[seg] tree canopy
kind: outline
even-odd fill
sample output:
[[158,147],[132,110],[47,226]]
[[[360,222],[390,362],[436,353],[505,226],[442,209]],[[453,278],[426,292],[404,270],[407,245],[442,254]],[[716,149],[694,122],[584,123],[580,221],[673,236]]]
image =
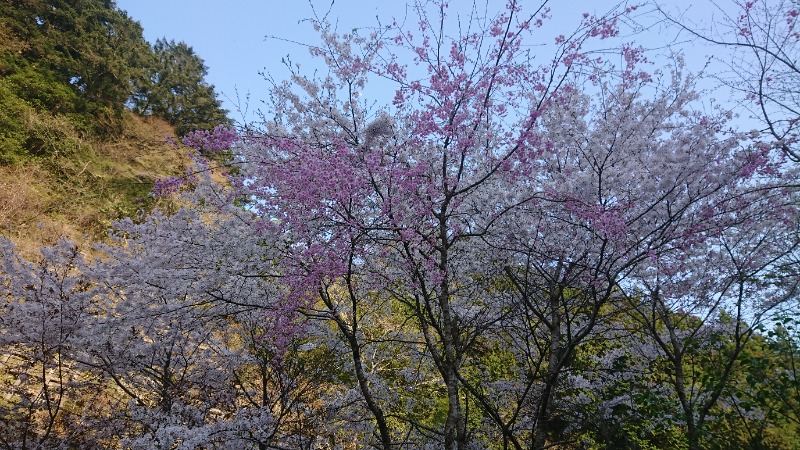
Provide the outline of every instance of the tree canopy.
[[148,76],[141,81],[134,96],[133,107],[134,111],[147,115],[152,114],[166,119],[175,126],[178,134],[183,135],[198,129],[209,130],[221,124],[231,123],[216,97],[213,86],[206,83],[204,79],[207,74],[207,69],[203,62],[186,43],[158,39],[153,47],[155,61],[149,71]]
[[[7,163],[45,152],[35,133],[23,119],[27,110],[46,117],[54,117],[64,128],[91,135],[118,135],[121,130],[121,112],[130,105],[143,114],[153,114],[168,120],[183,134],[195,129],[210,129],[217,125],[230,123],[212,87],[203,81],[207,71],[201,61],[186,44],[162,41],[151,47],[143,38],[141,25],[115,6],[114,1],[98,0],[10,0],[0,3],[0,91],[3,151],[2,160]],[[140,108],[143,103],[155,105],[149,108]]]

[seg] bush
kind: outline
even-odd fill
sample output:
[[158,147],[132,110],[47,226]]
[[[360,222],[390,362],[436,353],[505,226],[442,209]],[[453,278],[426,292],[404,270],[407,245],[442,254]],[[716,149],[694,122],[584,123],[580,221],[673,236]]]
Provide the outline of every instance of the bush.
[[18,165],[30,156],[25,146],[27,134],[24,118],[33,113],[32,108],[23,100],[16,96],[5,80],[0,80],[0,164],[9,165]]

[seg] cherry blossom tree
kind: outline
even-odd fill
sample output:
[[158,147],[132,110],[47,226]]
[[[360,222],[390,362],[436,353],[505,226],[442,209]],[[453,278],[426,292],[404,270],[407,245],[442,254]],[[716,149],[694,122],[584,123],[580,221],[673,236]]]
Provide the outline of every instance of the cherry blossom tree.
[[630,311],[641,322],[670,366],[669,377],[683,411],[689,449],[702,448],[703,423],[732,386],[730,382],[741,363],[740,356],[753,335],[771,321],[795,307],[800,280],[797,270],[796,250],[800,244],[796,230],[797,194],[787,196],[785,191],[776,189],[771,193],[761,191],[745,193],[742,198],[733,199],[734,213],[722,218],[725,222],[708,236],[698,233],[693,239],[702,241],[681,246],[659,260],[659,264],[649,268],[639,285],[640,290]]
[[92,313],[94,305],[90,281],[84,276],[85,262],[78,248],[66,241],[42,250],[41,258],[35,263],[26,261],[17,255],[10,242],[2,240],[0,244],[0,295],[2,299],[0,321],[0,347],[2,351],[2,402],[0,408],[0,449],[41,449],[58,447],[58,443],[79,442],[80,429],[72,427],[80,416],[80,410],[75,408],[74,401],[87,386],[91,386],[91,378],[77,376],[72,369],[80,343],[86,336],[85,321]]
[[[671,73],[647,73],[641,48],[622,45],[623,67],[593,58],[584,50],[587,39],[616,36],[615,16],[586,17],[581,29],[569,38],[557,37],[558,57],[543,65],[535,65],[521,42],[541,18],[542,10],[527,15],[512,1],[505,12],[487,20],[474,12],[454,36],[446,26],[446,4],[429,13],[421,6],[419,36],[391,26],[367,37],[355,33],[337,35],[325,21],[318,23],[324,44],[310,49],[330,68],[327,76],[312,79],[295,72],[291,83],[276,84],[273,94],[275,118],[239,152],[243,176],[237,187],[251,199],[266,228],[292,235],[295,243],[283,260],[286,274],[313,306],[313,315],[333,321],[349,349],[364,408],[371,412],[376,443],[382,448],[430,443],[450,449],[486,444],[494,433],[506,446],[543,448],[562,439],[554,430],[557,390],[566,388],[567,372],[579,347],[600,335],[595,333],[645,269],[680,247],[711,244],[706,236],[733,228],[732,216],[741,213],[741,199],[749,193],[779,189],[769,182],[780,175],[780,162],[767,148],[748,145],[744,136],[726,128],[727,114],[707,115],[692,111],[692,80],[675,67]],[[416,339],[391,335],[393,354],[429,367],[419,373],[438,378],[446,404],[442,423],[431,423],[391,409],[396,402],[381,375],[380,362],[366,362],[364,355],[375,347],[367,331],[394,307],[402,310],[405,331],[416,330]],[[525,368],[505,382],[519,385],[515,394],[493,392],[492,386],[468,375],[483,363],[480,354],[491,339],[506,343]],[[396,83],[392,105],[372,110],[359,96],[374,76]],[[514,338],[496,339],[504,328],[518,331]],[[401,65],[401,54],[410,51],[415,65]],[[388,416],[406,422],[392,430]],[[752,208],[771,207],[757,201]]]
[[722,51],[717,57],[727,68],[716,75],[725,86],[742,95],[739,99],[750,113],[764,124],[763,133],[770,138],[765,140],[780,148],[785,155],[796,162],[800,161],[800,153],[797,148],[798,135],[797,130],[800,113],[797,87],[800,75],[800,67],[797,63],[799,38],[798,19],[800,11],[796,2],[789,0],[761,0],[712,2],[715,14],[709,23],[694,24],[673,14],[664,7],[658,7],[669,22],[688,33],[692,38],[707,42]]
[[315,409],[320,379],[328,376],[323,357],[299,350],[298,332],[303,329],[302,319],[275,279],[273,256],[279,244],[253,231],[252,215],[229,202],[224,190],[202,175],[183,201],[194,206],[178,208],[170,214],[156,211],[138,221],[128,220],[116,224],[116,241],[97,247],[101,255],[88,265],[75,247],[65,242],[44,251],[39,264],[24,262],[4,240],[2,268],[4,376],[3,445],[7,448],[53,448],[73,441],[83,448],[105,448],[122,445],[126,448],[272,448],[276,446],[307,448],[318,439]]
[[128,404],[119,420],[124,425],[123,444],[130,448],[241,448],[308,447],[314,440],[310,402],[314,401],[316,369],[308,369],[309,358],[298,357],[294,338],[302,327],[301,320],[277,280],[272,263],[278,243],[253,231],[252,214],[232,204],[223,188],[203,175],[184,200],[197,206],[180,208],[170,215],[156,211],[140,221],[126,220],[116,225],[117,243],[101,246],[105,257],[90,270],[105,303],[96,314],[92,341],[85,345],[79,362],[112,380],[123,402]]
[[[523,50],[521,37],[540,25],[546,9],[526,13],[513,1],[504,13],[485,18],[475,10],[467,21],[469,30],[451,38],[444,27],[447,5],[438,3],[432,12],[418,5],[421,37],[394,25],[366,38],[355,34],[337,35],[325,21],[318,24],[324,44],[311,50],[328,64],[330,75],[316,80],[297,74],[292,78],[300,93],[288,84],[277,85],[273,92],[275,120],[240,153],[244,175],[240,187],[254,202],[267,226],[295,235],[297,243],[286,260],[288,274],[310,294],[318,294],[326,311],[348,343],[365,406],[372,412],[381,448],[392,448],[396,439],[387,423],[384,403],[377,397],[361,357],[366,343],[359,340],[364,315],[374,306],[368,294],[383,286],[380,300],[402,303],[420,334],[414,343],[423,347],[428,360],[446,388],[447,408],[442,428],[424,427],[411,419],[401,436],[434,435],[445,448],[467,448],[470,437],[461,369],[475,340],[507,314],[492,286],[502,274],[502,262],[481,261],[492,253],[483,241],[499,218],[538,195],[526,189],[522,198],[508,194],[535,171],[538,147],[546,145],[537,129],[537,116],[573,71],[590,70],[592,62],[581,49],[587,39],[615,35],[614,17],[587,18],[571,39],[557,38],[558,57],[542,66],[533,64],[532,55]],[[356,99],[372,75],[393,81],[397,88],[392,106],[373,113]],[[400,52],[410,52],[425,78],[417,80],[407,74],[411,68],[401,65]],[[345,291],[344,300],[333,294],[333,289]]]

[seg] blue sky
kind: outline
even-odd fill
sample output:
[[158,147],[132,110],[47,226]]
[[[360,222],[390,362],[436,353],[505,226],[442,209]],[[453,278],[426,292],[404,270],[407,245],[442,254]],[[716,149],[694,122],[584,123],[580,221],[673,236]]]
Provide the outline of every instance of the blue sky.
[[[143,25],[145,38],[152,43],[159,37],[187,42],[205,62],[208,69],[207,81],[214,85],[223,103],[235,120],[242,120],[237,111],[237,90],[243,107],[246,95],[250,93],[250,111],[257,109],[260,101],[265,99],[269,85],[259,73],[270,72],[278,79],[286,78],[287,72],[280,60],[290,54],[293,61],[305,61],[309,53],[302,46],[267,37],[274,36],[293,41],[312,44],[317,42],[313,28],[304,19],[314,16],[310,3],[303,1],[280,1],[234,0],[227,2],[204,0],[117,0],[117,6]],[[383,17],[404,14],[404,4],[399,2],[366,2],[337,0],[330,17],[338,17],[341,26],[351,28],[361,25],[374,25],[376,13]],[[314,7],[323,15],[330,6],[329,0]]]
[[[117,0],[117,6],[143,25],[145,38],[152,43],[159,37],[187,42],[205,62],[209,69],[207,81],[214,85],[225,107],[236,121],[256,119],[254,112],[266,97],[269,85],[259,73],[268,72],[278,80],[285,79],[288,73],[280,60],[290,54],[293,61],[309,64],[308,51],[302,46],[287,41],[314,44],[318,42],[311,25],[302,20],[313,16],[314,10],[308,1],[238,0],[226,2],[206,0]],[[313,1],[317,13],[323,14],[330,9],[329,18],[338,22],[340,30],[349,30],[355,27],[376,25],[376,15],[385,23],[405,15],[405,1],[336,0],[331,6],[330,0]],[[588,1],[572,1],[558,0],[551,3],[553,17],[542,31],[541,42],[551,42],[555,35],[569,32],[577,26],[583,12],[603,13],[619,2],[606,0]],[[666,35],[656,30],[652,33],[635,37],[649,47],[659,47],[667,43]],[[691,17],[709,16],[710,10],[707,1],[700,0],[690,9]],[[708,49],[691,48],[690,64],[702,64]],[[664,2],[675,11],[690,8],[687,0]],[[452,0],[450,10],[458,10],[461,4],[467,7],[473,3],[469,0]],[[489,9],[501,10],[505,2],[497,0],[489,0]],[[243,108],[249,103],[249,112],[237,112],[238,104]]]

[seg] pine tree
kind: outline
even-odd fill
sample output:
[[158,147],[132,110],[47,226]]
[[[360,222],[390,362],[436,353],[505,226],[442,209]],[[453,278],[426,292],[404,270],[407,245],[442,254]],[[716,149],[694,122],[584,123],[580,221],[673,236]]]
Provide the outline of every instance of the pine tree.
[[231,123],[216,96],[213,86],[204,81],[208,71],[203,61],[187,43],[157,39],[153,47],[154,57],[150,71],[150,75],[138,88],[133,100],[134,111],[146,115],[150,114],[162,117],[175,126],[178,133],[182,135],[196,129],[208,130],[220,124]]

